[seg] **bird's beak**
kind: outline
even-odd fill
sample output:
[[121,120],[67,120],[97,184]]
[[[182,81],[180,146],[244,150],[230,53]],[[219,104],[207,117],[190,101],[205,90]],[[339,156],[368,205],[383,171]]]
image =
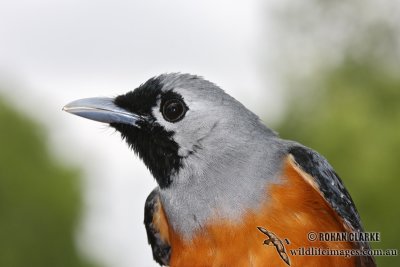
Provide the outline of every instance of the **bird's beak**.
[[143,117],[132,113],[115,105],[113,98],[99,98],[90,98],[80,99],[72,102],[63,107],[63,110],[72,114],[93,120],[105,123],[119,123],[132,125],[136,126],[137,121],[143,120]]

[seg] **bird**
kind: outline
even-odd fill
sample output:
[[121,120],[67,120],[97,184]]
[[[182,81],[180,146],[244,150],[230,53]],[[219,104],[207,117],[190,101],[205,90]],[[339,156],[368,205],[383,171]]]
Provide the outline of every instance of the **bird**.
[[[348,241],[312,240],[308,238],[308,233],[364,233],[360,217],[353,200],[336,172],[324,157],[317,152],[297,142],[280,138],[278,134],[263,123],[259,117],[214,83],[200,76],[182,73],[165,73],[151,78],[133,90],[115,97],[91,97],[73,101],[63,107],[64,111],[82,117],[107,124],[121,134],[122,138],[146,166],[157,182],[157,186],[145,200],[144,223],[153,258],[161,266],[181,267],[234,266],[293,266],[376,266],[374,257],[365,253],[330,256],[323,255],[303,256],[291,253],[291,249],[309,249],[318,248],[327,251],[366,251],[371,248],[367,241],[352,242]],[[265,236],[259,226],[290,242],[286,246],[288,258],[285,262],[273,247],[264,245]]]

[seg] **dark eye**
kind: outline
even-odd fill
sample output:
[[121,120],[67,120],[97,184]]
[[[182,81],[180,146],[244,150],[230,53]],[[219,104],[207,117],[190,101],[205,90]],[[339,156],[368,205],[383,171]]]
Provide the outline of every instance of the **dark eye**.
[[162,107],[162,112],[164,119],[165,119],[170,122],[176,122],[182,119],[184,116],[187,110],[186,106],[181,100],[177,99],[170,99],[165,102]]

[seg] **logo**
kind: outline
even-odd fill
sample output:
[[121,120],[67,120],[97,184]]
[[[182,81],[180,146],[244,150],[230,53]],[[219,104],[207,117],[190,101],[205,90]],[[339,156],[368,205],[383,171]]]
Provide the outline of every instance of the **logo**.
[[[287,253],[284,245],[280,238],[273,233],[262,227],[257,227],[259,231],[266,235],[269,238],[265,240],[264,240],[263,244],[266,245],[271,246],[275,246],[277,252],[284,262],[289,266],[290,266],[290,260]],[[289,243],[289,242],[286,238],[285,240],[288,245]]]

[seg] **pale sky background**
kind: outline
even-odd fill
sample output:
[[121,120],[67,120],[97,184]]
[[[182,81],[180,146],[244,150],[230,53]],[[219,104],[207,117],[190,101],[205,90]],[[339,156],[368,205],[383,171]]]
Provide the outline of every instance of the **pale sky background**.
[[153,260],[143,224],[143,210],[146,197],[156,185],[148,171],[121,140],[119,134],[101,124],[76,117],[61,111],[65,104],[76,99],[94,96],[115,96],[133,89],[154,75],[166,72],[187,72],[200,75],[216,83],[233,96],[266,120],[274,120],[281,110],[281,95],[273,73],[263,67],[266,54],[273,54],[274,45],[268,41],[269,27],[268,10],[275,4],[256,0],[245,1],[219,0],[192,1],[182,0],[118,1],[34,0],[0,1],[0,83],[6,85],[1,93],[18,108],[37,120],[48,130],[48,146],[60,160],[83,169],[85,177],[84,183],[85,205],[80,226],[76,234],[81,251],[97,262],[110,267],[157,266]]

